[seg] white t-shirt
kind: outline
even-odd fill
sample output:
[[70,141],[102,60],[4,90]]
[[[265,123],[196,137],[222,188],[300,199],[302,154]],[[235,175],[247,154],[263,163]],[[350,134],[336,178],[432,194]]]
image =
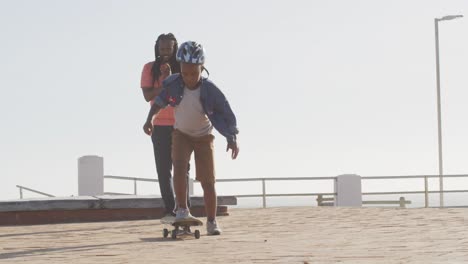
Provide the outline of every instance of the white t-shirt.
[[179,130],[184,133],[194,137],[199,137],[211,134],[213,127],[209,119],[205,113],[202,106],[200,98],[200,87],[194,90],[191,90],[185,87],[183,97],[179,105],[175,107],[174,114],[175,121],[174,128]]

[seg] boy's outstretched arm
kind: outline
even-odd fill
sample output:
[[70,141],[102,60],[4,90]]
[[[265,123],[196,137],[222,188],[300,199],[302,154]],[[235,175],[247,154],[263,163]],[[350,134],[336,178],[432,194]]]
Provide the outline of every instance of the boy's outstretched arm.
[[228,142],[226,152],[228,152],[230,148],[232,150],[231,157],[232,159],[236,159],[239,153],[239,148],[237,142],[238,141],[234,141],[232,142]]
[[152,134],[153,127],[152,122],[152,117],[160,111],[161,107],[160,108],[157,104],[153,104],[150,109],[145,123],[143,127],[143,129],[146,134],[151,136]]

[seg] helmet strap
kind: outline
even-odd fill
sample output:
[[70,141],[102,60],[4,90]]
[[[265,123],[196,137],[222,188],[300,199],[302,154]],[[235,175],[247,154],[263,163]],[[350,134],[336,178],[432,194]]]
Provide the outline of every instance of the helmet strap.
[[202,68],[202,72],[205,71],[207,72],[209,78],[209,74],[210,76],[208,69],[207,71],[207,67],[206,69],[203,65]]

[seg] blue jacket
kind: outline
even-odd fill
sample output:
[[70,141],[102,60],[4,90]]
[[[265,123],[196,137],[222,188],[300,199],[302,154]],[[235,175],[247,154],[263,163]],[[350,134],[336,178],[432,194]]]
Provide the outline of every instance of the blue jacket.
[[[212,82],[206,78],[202,77],[200,91],[200,99],[205,113],[217,131],[225,137],[229,143],[236,141],[236,136],[238,133],[237,123],[236,118],[226,98],[219,88]],[[155,102],[159,107],[164,108],[168,105],[175,106],[179,105],[183,97],[185,85],[180,74],[173,74],[165,79],[162,85],[163,89],[160,94],[156,97]]]

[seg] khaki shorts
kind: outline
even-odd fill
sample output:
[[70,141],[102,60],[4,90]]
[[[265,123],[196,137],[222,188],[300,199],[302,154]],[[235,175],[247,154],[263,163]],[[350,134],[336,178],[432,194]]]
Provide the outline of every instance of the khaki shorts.
[[196,169],[196,179],[202,183],[208,183],[215,184],[214,156],[213,145],[214,136],[210,134],[202,137],[193,137],[183,133],[176,129],[172,133],[172,158],[174,169],[174,177],[185,177],[192,152],[194,152],[194,156]]

